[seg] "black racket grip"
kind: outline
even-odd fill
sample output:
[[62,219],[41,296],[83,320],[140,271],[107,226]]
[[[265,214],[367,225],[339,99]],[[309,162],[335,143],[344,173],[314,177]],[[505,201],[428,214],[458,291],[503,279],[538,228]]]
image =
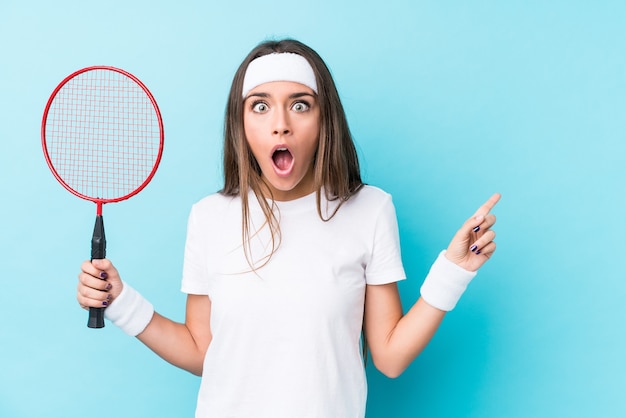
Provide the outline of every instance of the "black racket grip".
[[[106,258],[106,242],[102,215],[97,215],[93,232],[91,246],[91,259],[102,259]],[[104,319],[104,308],[98,308],[90,307],[89,311],[88,328],[102,328],[105,326]]]

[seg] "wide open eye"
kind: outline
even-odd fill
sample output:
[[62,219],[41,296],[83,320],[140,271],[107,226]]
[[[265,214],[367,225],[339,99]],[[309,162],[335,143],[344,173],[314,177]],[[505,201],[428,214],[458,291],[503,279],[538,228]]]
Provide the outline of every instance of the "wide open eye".
[[297,101],[292,105],[292,109],[296,112],[305,112],[309,110],[310,108],[310,104],[305,101]]
[[252,111],[259,113],[263,113],[267,112],[269,108],[267,104],[265,102],[261,101],[257,101],[252,104]]

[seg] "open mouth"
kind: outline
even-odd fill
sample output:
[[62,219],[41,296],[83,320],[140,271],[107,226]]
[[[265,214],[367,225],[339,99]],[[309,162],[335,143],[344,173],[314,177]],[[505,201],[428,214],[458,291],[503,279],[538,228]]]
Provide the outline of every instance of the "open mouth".
[[285,147],[280,147],[275,149],[272,155],[272,159],[276,170],[279,174],[288,174],[293,166],[294,160],[293,156],[289,150]]

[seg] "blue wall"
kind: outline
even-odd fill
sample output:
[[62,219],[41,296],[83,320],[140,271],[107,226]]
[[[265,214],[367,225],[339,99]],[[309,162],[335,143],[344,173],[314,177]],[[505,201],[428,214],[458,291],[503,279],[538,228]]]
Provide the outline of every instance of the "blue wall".
[[405,265],[410,278],[400,286],[406,308],[418,297],[421,282],[428,266],[456,229],[493,191],[501,192],[496,256],[483,269],[421,357],[399,378],[391,381],[368,367],[370,387],[368,417],[626,417],[626,366],[624,244],[626,205],[626,4],[618,1],[471,1],[250,1],[221,2],[112,0],[105,2],[3,0],[0,4],[0,269],[3,278],[0,299],[0,417],[81,417],[85,416],[160,417],[192,417],[199,379],[169,365],[110,325],[99,332],[85,328],[86,313],[77,306],[74,296],[79,263],[88,257],[95,205],[75,198],[59,186],[45,164],[40,143],[41,114],[51,91],[70,72],[93,64],[115,65],[136,74],[152,90],[164,115],[166,146],[161,166],[152,183],[137,198],[105,207],[109,257],[115,260],[124,277],[150,299],[161,313],[182,321],[185,297],[179,290],[186,222],[190,204],[219,188],[222,120],[226,95],[233,73],[243,57],[258,42],[268,37],[294,36],[315,48],[329,64],[338,84],[362,160],[365,180],[393,193],[398,212]]

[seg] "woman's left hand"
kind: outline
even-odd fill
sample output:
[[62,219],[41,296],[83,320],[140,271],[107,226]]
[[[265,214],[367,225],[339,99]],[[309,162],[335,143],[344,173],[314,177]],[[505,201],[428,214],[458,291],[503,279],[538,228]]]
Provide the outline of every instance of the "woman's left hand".
[[496,221],[496,216],[490,213],[492,209],[500,199],[500,194],[496,193],[483,204],[475,213],[472,217],[468,219],[455,235],[449,245],[445,255],[448,259],[464,269],[470,271],[476,271],[489,259],[496,249],[496,245],[494,241],[496,235],[492,228]]

